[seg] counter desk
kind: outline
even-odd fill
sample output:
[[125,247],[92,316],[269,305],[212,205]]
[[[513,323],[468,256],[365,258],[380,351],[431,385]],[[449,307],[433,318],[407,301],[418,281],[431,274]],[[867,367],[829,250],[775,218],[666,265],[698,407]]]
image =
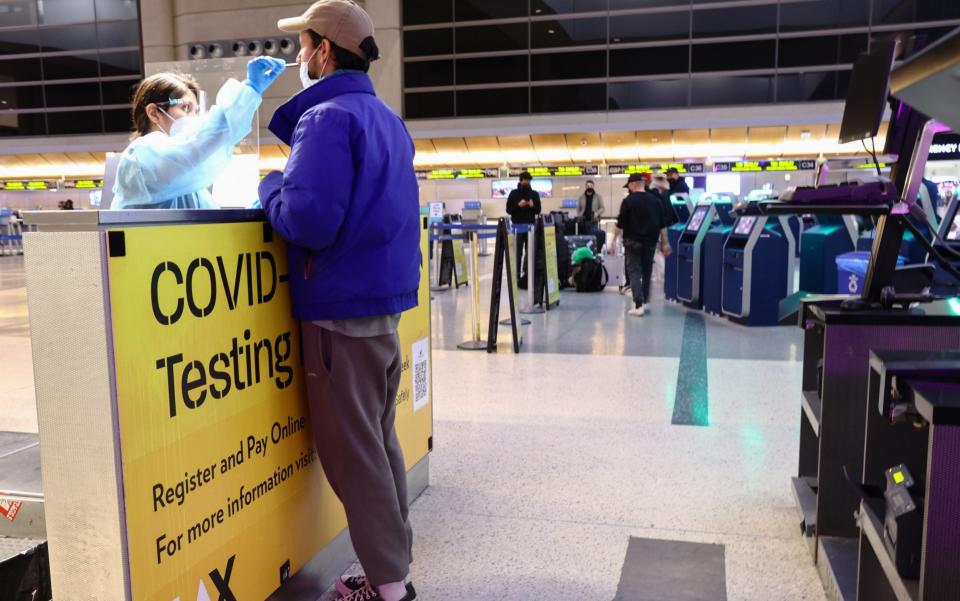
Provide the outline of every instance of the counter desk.
[[[288,267],[284,243],[257,210],[162,210],[154,211],[84,211],[27,213],[25,219],[38,230],[24,235],[26,274],[36,389],[47,534],[54,599],[163,601],[205,599],[313,599],[354,560],[342,508],[326,481],[315,452],[306,401],[298,323],[291,318],[288,286],[297,269]],[[430,372],[430,315],[427,277],[421,279],[420,304],[402,317],[403,380],[398,397],[397,429],[407,462],[410,495],[415,497],[428,486],[432,427]],[[426,257],[427,230],[424,222],[421,252]]]

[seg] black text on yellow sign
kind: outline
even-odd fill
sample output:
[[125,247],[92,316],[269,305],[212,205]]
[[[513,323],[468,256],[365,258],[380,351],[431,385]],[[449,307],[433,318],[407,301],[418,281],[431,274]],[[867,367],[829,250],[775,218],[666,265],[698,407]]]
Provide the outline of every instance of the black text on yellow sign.
[[[287,277],[278,273],[276,259],[270,251],[239,253],[236,257],[195,257],[185,267],[174,261],[159,262],[153,270],[150,289],[151,305],[155,320],[161,325],[177,324],[187,312],[197,319],[204,319],[217,310],[235,311],[240,304],[252,307],[271,302]],[[241,335],[232,337],[228,346],[209,357],[187,357],[181,352],[156,359],[156,368],[165,372],[170,418],[176,417],[179,405],[191,410],[201,408],[208,399],[222,400],[234,390],[240,391],[265,381],[273,381],[279,390],[285,388],[293,381],[293,369],[288,363],[292,352],[290,331],[252,341],[252,332],[246,328]],[[174,300],[172,308],[161,303],[161,298]]]

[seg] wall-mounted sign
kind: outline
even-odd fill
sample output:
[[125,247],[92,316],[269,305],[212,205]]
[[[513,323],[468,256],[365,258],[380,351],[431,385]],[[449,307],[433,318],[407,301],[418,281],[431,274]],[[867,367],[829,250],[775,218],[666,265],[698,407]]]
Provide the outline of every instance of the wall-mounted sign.
[[652,173],[656,171],[665,172],[667,169],[674,168],[681,174],[700,174],[704,173],[704,163],[666,163],[658,164],[654,163],[652,164],[613,164],[609,165],[607,170],[609,175],[629,175],[637,173]]
[[0,184],[0,188],[4,191],[54,191],[58,189],[58,182],[54,181],[33,180],[27,181],[5,181]]
[[816,159],[802,159],[800,160],[781,160],[759,161],[719,162],[714,163],[713,168],[713,173],[724,173],[733,172],[737,173],[750,172],[784,172],[789,171],[812,170],[816,169]]
[[599,167],[596,165],[569,165],[565,166],[547,166],[527,167],[509,168],[509,177],[519,177],[522,172],[529,172],[533,178],[550,177],[572,177],[595,176],[599,174]]
[[464,209],[475,210],[481,210],[482,206],[481,202],[477,200],[478,201],[464,201]]
[[446,169],[422,170],[416,172],[418,180],[438,180],[471,179],[496,178],[500,177],[500,170],[497,166],[490,168],[480,168]]
[[889,166],[885,163],[863,163],[861,164],[854,165],[853,169],[859,169],[876,170],[878,167],[882,169]]
[[960,160],[960,134],[949,132],[936,134],[930,147],[928,160],[938,161],[945,160]]

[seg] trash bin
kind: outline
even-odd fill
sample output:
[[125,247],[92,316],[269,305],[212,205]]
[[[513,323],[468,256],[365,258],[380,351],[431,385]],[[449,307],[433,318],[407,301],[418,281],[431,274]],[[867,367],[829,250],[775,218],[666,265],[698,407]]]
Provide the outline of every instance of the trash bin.
[[[835,260],[837,268],[837,294],[860,294],[870,261],[871,251],[854,251],[838,255]],[[906,258],[898,255],[898,266],[906,265]]]

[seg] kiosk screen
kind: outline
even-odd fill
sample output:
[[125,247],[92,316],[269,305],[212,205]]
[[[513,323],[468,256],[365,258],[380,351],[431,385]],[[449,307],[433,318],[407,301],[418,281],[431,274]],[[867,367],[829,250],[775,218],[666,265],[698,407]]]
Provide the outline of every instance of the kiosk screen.
[[745,235],[750,233],[755,223],[756,223],[757,217],[753,216],[749,216],[740,218],[736,226],[734,233],[738,235]]
[[692,216],[687,226],[687,231],[694,232],[698,232],[704,221],[709,210],[709,207],[698,207]]

